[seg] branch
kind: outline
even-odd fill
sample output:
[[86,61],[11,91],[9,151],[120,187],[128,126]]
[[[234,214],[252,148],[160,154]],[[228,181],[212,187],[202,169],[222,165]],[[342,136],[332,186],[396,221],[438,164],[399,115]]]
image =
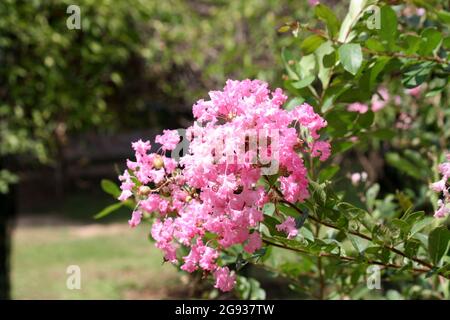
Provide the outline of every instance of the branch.
[[[269,245],[289,250],[303,254],[315,257],[323,257],[334,258],[349,262],[360,262],[356,258],[352,257],[333,254],[325,252],[320,252],[319,254],[315,255],[305,250],[297,248],[288,247],[278,243],[272,241],[264,237],[263,242]],[[383,263],[382,261],[372,260],[369,259],[365,261],[369,264],[382,266],[388,268],[402,269],[405,266],[389,263]],[[411,269],[415,272],[422,273],[429,272],[429,269],[416,268]]]
[[[398,52],[385,52],[387,51],[380,52],[368,49],[369,48],[362,47],[363,51],[369,54],[377,56],[392,57],[399,58],[412,59],[420,61],[428,61],[435,62],[441,64],[449,64],[450,61],[440,57],[436,56],[422,56],[415,54],[405,54]],[[302,25],[298,24],[298,27],[320,36],[336,45],[340,45],[345,44],[339,41],[329,37],[326,33],[321,30],[310,27],[306,25]]]
[[[423,270],[420,272],[427,272],[433,269],[433,265],[423,260],[416,257],[408,257],[405,253],[394,247],[383,244],[383,247],[400,256],[410,259],[415,262],[419,264],[428,268],[429,269],[416,269],[419,270]],[[281,202],[289,206],[295,210],[301,215],[304,213],[294,204],[290,202],[285,200],[281,191],[274,185],[269,185],[281,198],[280,202]],[[315,222],[336,230],[342,231],[339,227],[327,222],[321,220],[311,215],[307,217]],[[372,242],[373,242],[373,238],[367,235],[361,233],[357,231],[347,231],[351,234]],[[393,265],[385,264],[381,262],[373,261],[373,264],[378,264],[393,267],[397,265]],[[344,257],[344,260],[354,260],[354,258],[348,257]],[[440,275],[450,279],[450,276],[447,276],[442,273],[439,273]],[[266,181],[270,182],[266,176],[265,176]]]
[[[392,246],[384,245],[382,246],[397,254],[405,258],[407,258],[412,260],[418,263],[431,269],[434,268],[432,267],[434,266],[427,262],[416,257],[410,257],[408,256],[403,252],[399,250]],[[309,218],[315,222],[336,230],[342,231],[340,228],[330,223],[325,222],[313,216],[309,215]],[[367,240],[372,242],[373,238],[369,236],[356,231],[349,231],[347,232],[351,234]],[[301,214],[303,214],[301,210],[298,207],[291,203],[284,200],[282,200],[282,202],[288,205],[292,208],[294,209]]]

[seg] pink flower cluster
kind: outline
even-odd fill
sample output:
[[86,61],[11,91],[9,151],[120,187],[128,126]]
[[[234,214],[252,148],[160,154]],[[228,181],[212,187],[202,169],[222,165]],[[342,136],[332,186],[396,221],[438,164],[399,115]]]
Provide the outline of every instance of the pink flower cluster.
[[[235,285],[235,273],[225,266],[221,266],[221,254],[232,246],[241,245],[246,252],[251,254],[262,247],[262,239],[258,229],[264,218],[262,208],[273,196],[269,187],[264,184],[264,168],[267,158],[274,157],[279,167],[279,174],[277,185],[286,201],[301,202],[309,196],[307,174],[303,159],[306,155],[319,158],[322,162],[330,156],[330,143],[320,140],[319,130],[327,125],[326,121],[316,113],[310,105],[303,104],[288,112],[281,107],[287,99],[281,89],[270,91],[267,84],[258,80],[228,81],[223,91],[210,91],[208,100],[199,100],[193,107],[193,115],[197,121],[185,131],[189,144],[188,152],[177,161],[165,156],[165,152],[175,148],[181,137],[174,131],[166,130],[154,140],[161,145],[162,154],[150,153],[150,142],[139,141],[132,144],[136,157],[136,161],[127,160],[127,170],[120,176],[122,193],[119,198],[122,202],[133,195],[138,203],[129,224],[133,227],[140,223],[144,213],[148,214],[155,213],[151,233],[156,242],[156,246],[164,252],[165,259],[175,264],[181,263],[181,269],[191,273],[199,269],[214,275],[216,287],[223,291],[230,291]],[[249,136],[246,132],[275,132],[279,137],[277,143],[269,136],[266,142],[266,150],[263,154],[249,147]],[[289,238],[295,237],[297,233],[294,219],[289,217],[276,228],[285,232]],[[187,255],[181,257],[180,246],[188,247],[189,251]]]
[[440,218],[444,217],[450,213],[450,209],[448,205],[450,204],[450,195],[447,184],[448,180],[450,176],[450,154],[447,154],[446,159],[447,161],[439,165],[439,171],[442,175],[442,179],[438,181],[431,184],[431,189],[435,192],[442,193],[444,198],[438,200],[438,208],[434,215],[436,218]]

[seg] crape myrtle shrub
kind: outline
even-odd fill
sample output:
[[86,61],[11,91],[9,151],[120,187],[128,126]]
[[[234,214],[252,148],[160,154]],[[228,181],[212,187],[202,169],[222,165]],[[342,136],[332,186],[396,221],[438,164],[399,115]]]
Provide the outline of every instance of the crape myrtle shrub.
[[[307,3],[295,1],[230,1],[82,0],[75,3],[64,0],[6,0],[0,3],[0,156],[31,154],[41,162],[49,162],[65,144],[66,135],[95,127],[108,131],[124,128],[161,127],[177,127],[182,118],[190,118],[189,108],[185,108],[211,88],[223,84],[227,75],[256,77],[275,83],[282,71],[279,53],[283,41],[290,43],[291,39],[274,40],[279,37],[274,27],[287,15],[297,11],[301,16],[313,14],[306,11]],[[65,11],[72,4],[79,5],[81,12],[81,30],[69,30],[66,23],[70,14]],[[0,174],[0,189],[5,192],[9,183],[17,180],[13,173],[2,170]]]
[[[240,269],[249,264],[266,269],[274,276],[289,279],[291,290],[312,298],[412,298],[449,299],[449,251],[450,233],[448,229],[450,157],[448,153],[449,117],[449,7],[438,1],[397,1],[351,0],[345,19],[338,19],[333,11],[319,1],[309,1],[316,18],[306,21],[293,19],[277,30],[295,39],[294,45],[284,48],[281,54],[285,70],[283,91],[259,80],[227,81],[223,90],[211,91],[208,97],[195,102],[192,111],[196,121],[182,138],[190,142],[188,152],[178,159],[171,157],[181,138],[176,131],[166,130],[153,141],[161,148],[155,153],[149,153],[151,142],[142,140],[132,143],[136,158],[128,160],[119,189],[111,182],[103,181],[104,189],[121,200],[98,215],[104,215],[123,205],[133,208],[130,227],[147,222],[151,225],[151,237],[164,254],[165,260],[190,273],[199,273],[221,292],[231,292],[240,298],[264,298],[264,291],[256,280],[243,275]],[[264,154],[255,154],[248,139],[239,133],[253,129],[277,131],[280,139],[267,138]],[[391,188],[384,191],[376,179],[379,167],[389,172]],[[277,172],[267,172],[267,158],[275,157],[279,166]],[[349,154],[356,155],[351,166],[346,165]],[[225,153],[217,145],[226,140]],[[369,157],[376,153],[378,164]]]

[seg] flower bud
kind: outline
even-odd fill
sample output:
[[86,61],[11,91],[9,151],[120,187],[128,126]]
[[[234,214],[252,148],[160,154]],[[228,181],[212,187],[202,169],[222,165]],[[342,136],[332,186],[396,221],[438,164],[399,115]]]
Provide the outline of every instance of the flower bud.
[[138,195],[145,196],[149,194],[150,194],[151,190],[150,187],[146,186],[140,186],[138,190]]
[[157,157],[156,155],[153,161],[153,167],[158,170],[164,167],[164,162],[161,156],[157,155]]
[[167,197],[171,195],[170,188],[166,186],[162,187],[160,190],[160,194]]

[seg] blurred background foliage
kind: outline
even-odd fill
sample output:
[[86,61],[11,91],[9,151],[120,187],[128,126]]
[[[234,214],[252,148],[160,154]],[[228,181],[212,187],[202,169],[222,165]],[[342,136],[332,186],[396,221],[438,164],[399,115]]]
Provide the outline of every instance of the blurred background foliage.
[[[115,175],[114,162],[128,156],[130,135],[140,137],[140,130],[184,127],[191,119],[190,109],[193,103],[213,88],[222,87],[226,78],[260,78],[280,86],[283,69],[280,56],[280,48],[293,42],[290,37],[280,37],[276,28],[293,16],[298,19],[313,16],[307,1],[282,1],[136,0],[82,0],[74,2],[67,0],[5,0],[0,2],[0,193],[11,191],[7,197],[0,196],[0,204],[6,204],[7,209],[19,213],[12,246],[12,297],[36,298],[42,296],[39,288],[48,287],[47,297],[81,297],[67,292],[64,285],[66,263],[75,256],[88,261],[95,258],[90,242],[109,241],[117,236],[101,231],[92,233],[88,238],[67,236],[78,226],[93,222],[92,215],[111,200],[99,191],[98,183],[101,178]],[[165,297],[168,293],[148,294],[145,287],[125,278],[124,282],[102,282],[92,286],[86,297],[126,297],[124,290],[140,291],[138,297]],[[116,263],[116,253],[105,247],[109,261],[94,266],[93,277],[105,277],[106,272],[126,274],[142,265],[131,252],[122,262]],[[0,221],[1,267],[0,291],[3,298],[8,260],[9,237],[10,215],[3,207]],[[73,3],[81,8],[81,30],[68,30],[66,23],[70,15],[66,10]],[[118,219],[125,228],[120,230],[123,243],[133,243],[144,251],[150,248],[146,241],[138,245],[124,223],[125,215],[102,223],[113,223]],[[67,160],[69,152],[81,164],[75,173]],[[39,260],[25,253],[31,241],[37,245],[29,250],[41,252]],[[91,159],[95,152],[106,170],[92,166]],[[104,150],[127,150],[113,158]],[[65,240],[74,251],[61,249]],[[31,260],[36,274],[28,273]],[[55,279],[55,285],[50,286],[47,279]],[[90,143],[90,149],[79,148]],[[155,278],[151,270],[147,276]]]
[[158,127],[176,127],[185,118],[189,119],[190,105],[211,88],[220,87],[227,78],[259,78],[278,85],[282,69],[279,56],[280,49],[290,38],[278,39],[276,28],[287,15],[299,14],[298,19],[309,15],[306,1],[193,1],[172,0],[168,1],[122,0],[81,0],[76,3],[81,9],[81,30],[67,30],[66,21],[69,16],[65,9],[74,1],[52,0],[7,0],[0,3],[0,77],[2,84],[0,91],[0,156],[32,152],[40,161],[47,162],[64,144],[67,135],[94,127],[105,132],[127,128]]

